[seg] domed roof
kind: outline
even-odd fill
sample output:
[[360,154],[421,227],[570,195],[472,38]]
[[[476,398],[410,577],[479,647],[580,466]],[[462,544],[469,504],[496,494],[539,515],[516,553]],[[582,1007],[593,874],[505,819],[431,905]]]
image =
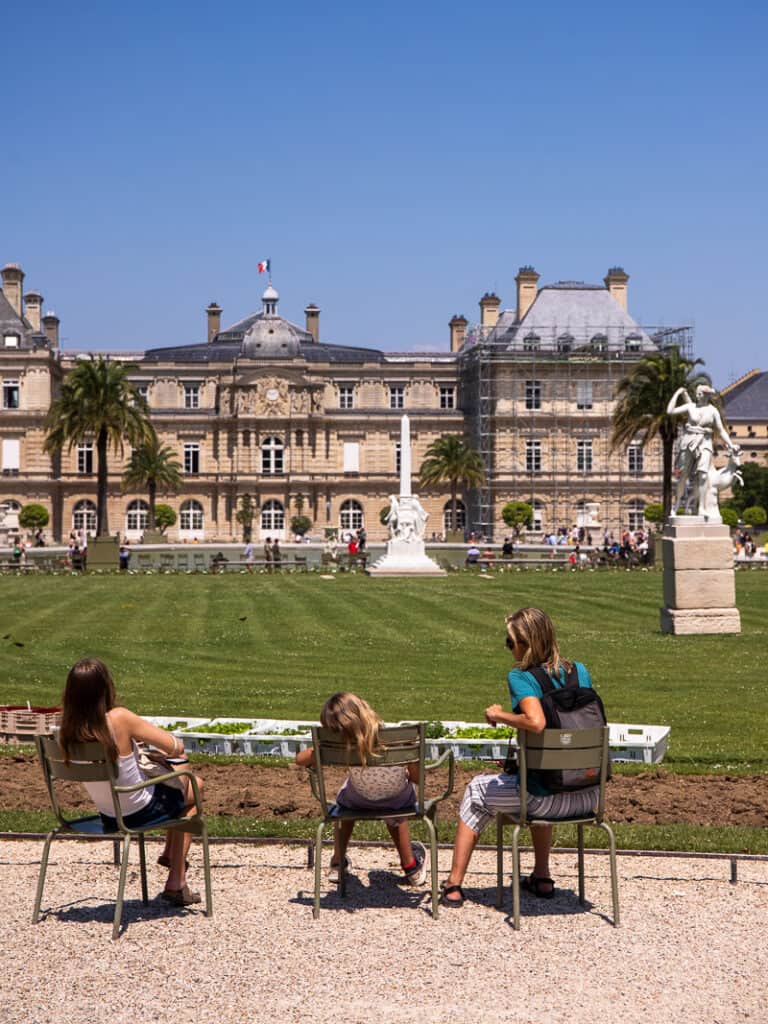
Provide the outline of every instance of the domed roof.
[[311,340],[311,336],[280,316],[262,314],[255,317],[251,325],[244,335],[241,352],[245,358],[290,358],[300,355],[300,343]]
[[263,293],[262,298],[262,302],[277,302],[279,299],[279,294],[270,282]]

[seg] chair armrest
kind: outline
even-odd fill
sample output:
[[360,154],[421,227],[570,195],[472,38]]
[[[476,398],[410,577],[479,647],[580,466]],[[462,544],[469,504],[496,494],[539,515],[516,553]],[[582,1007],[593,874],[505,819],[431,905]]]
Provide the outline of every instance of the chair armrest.
[[454,789],[454,774],[455,760],[453,750],[449,748],[435,761],[424,765],[425,772],[434,770],[442,766],[447,759],[448,763],[448,779],[446,788],[442,795],[435,799],[439,802],[443,800],[453,793]]
[[191,769],[186,768],[178,771],[174,771],[153,777],[129,786],[114,786],[114,791],[118,793],[131,793],[156,784],[161,783],[175,779],[181,776],[188,776],[190,780],[197,814],[202,814],[202,809],[198,786],[196,777]]

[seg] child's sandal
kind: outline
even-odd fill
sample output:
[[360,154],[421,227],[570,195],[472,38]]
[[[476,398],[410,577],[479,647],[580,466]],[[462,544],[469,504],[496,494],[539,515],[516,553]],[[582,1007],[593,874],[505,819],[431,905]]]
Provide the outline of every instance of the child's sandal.
[[[442,892],[439,901],[442,906],[456,909],[462,907],[465,901],[465,895],[460,885],[450,885],[444,882],[441,885]],[[449,894],[458,893],[459,899],[450,899]]]

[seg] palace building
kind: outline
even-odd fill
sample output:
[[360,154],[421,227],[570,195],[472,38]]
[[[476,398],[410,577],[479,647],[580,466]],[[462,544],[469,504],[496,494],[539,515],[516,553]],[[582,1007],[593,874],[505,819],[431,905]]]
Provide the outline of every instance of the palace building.
[[[185,476],[182,493],[158,497],[178,512],[169,540],[236,540],[243,534],[235,516],[245,494],[256,505],[255,535],[289,537],[291,516],[309,515],[316,538],[327,528],[352,530],[365,525],[371,540],[385,536],[379,513],[399,484],[400,417],[409,414],[415,472],[435,438],[460,433],[481,453],[487,472],[485,485],[460,497],[461,526],[495,537],[505,532],[500,510],[509,499],[531,501],[537,530],[578,523],[594,529],[641,526],[645,504],[661,500],[661,455],[656,447],[646,451],[638,444],[612,452],[610,438],[616,384],[642,355],[670,344],[690,351],[690,329],[643,329],[627,313],[627,273],[614,267],[600,285],[568,281],[540,287],[538,273],[524,266],[516,276],[516,307],[504,311],[496,294],[482,296],[478,324],[454,315],[444,352],[388,352],[321,341],[320,308],[308,304],[303,328],[279,315],[279,296],[271,281],[261,297],[261,309],[222,329],[222,309],[214,302],[205,309],[205,341],[108,356],[132,364],[131,381],[147,401],[159,438],[176,451]],[[18,264],[4,266],[0,296],[0,376],[2,380],[0,512],[12,517],[28,501],[45,505],[51,517],[48,533],[60,540],[74,528],[95,529],[96,466],[94,444],[83,443],[53,459],[44,453],[44,419],[62,381],[82,355],[60,350],[56,315],[42,312],[42,295],[23,291],[24,274]],[[124,492],[121,483],[125,460],[110,456],[108,511],[111,529],[136,540],[147,526],[147,494]],[[420,495],[430,518],[426,535],[444,533],[450,501],[448,487]]]

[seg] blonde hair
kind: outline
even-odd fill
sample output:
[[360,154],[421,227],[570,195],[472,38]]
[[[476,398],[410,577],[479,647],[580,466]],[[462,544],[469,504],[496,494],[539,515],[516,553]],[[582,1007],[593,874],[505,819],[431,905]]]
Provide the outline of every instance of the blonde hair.
[[568,672],[573,664],[561,657],[556,638],[554,626],[549,616],[541,609],[529,607],[521,609],[505,618],[507,633],[511,641],[519,641],[527,647],[520,661],[521,668],[542,666],[551,674],[559,674],[561,668]]
[[324,727],[341,734],[345,739],[348,749],[355,749],[359,756],[361,764],[365,766],[370,758],[379,747],[378,738],[379,728],[383,721],[364,699],[351,692],[337,692],[328,699],[321,712],[320,721]]

